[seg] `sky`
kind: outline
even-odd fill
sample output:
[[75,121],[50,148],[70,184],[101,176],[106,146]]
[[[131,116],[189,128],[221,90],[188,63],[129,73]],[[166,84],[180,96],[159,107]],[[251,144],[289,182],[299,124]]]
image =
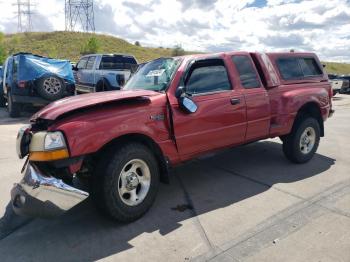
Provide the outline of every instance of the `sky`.
[[[117,36],[127,40],[132,43],[139,41],[143,46],[164,47],[172,47],[179,44],[186,50],[210,52],[216,52],[237,50],[256,51],[288,51],[292,49],[299,51],[312,51],[317,53],[322,60],[329,61],[350,62],[350,0],[313,0],[307,1],[291,0],[148,0],[94,0],[94,7],[96,32]],[[61,31],[65,29],[64,0],[31,0],[34,2],[33,31]],[[13,33],[17,32],[16,0],[0,0],[0,31],[7,33]]]

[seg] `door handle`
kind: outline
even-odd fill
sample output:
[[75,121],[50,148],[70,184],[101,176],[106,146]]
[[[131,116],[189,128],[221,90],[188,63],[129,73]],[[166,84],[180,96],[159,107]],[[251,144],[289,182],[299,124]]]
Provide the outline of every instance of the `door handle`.
[[240,103],[240,99],[238,98],[232,98],[230,101],[232,105],[236,105]]

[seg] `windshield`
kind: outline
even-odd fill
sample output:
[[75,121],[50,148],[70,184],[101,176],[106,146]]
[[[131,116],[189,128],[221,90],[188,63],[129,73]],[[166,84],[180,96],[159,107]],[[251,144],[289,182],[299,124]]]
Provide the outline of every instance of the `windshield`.
[[172,79],[181,60],[177,58],[159,58],[143,65],[132,77],[127,83],[123,89],[126,90],[131,90],[140,89],[156,91],[161,91],[165,90]]

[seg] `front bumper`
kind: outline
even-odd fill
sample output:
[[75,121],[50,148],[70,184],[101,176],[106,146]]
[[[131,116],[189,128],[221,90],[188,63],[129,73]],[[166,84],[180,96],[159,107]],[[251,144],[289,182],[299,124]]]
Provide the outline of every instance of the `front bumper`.
[[28,163],[24,171],[24,176],[21,182],[17,184],[15,184],[11,192],[12,206],[16,214],[34,217],[50,218],[58,216],[84,200],[90,195],[86,192],[78,189],[66,184],[61,180],[50,176],[44,175],[36,166]]

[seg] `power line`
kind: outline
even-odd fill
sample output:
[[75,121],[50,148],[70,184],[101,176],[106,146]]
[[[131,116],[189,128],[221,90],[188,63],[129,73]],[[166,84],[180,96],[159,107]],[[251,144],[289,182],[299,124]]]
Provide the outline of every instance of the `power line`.
[[78,25],[83,31],[88,32],[95,32],[94,13],[94,7],[93,0],[65,0],[65,31],[75,31],[79,30]]
[[29,0],[17,0],[17,3],[13,5],[17,5],[17,12],[16,12],[18,19],[18,26],[17,31],[20,32],[30,32],[33,30],[32,17],[33,13],[34,15],[33,8],[35,5]]

